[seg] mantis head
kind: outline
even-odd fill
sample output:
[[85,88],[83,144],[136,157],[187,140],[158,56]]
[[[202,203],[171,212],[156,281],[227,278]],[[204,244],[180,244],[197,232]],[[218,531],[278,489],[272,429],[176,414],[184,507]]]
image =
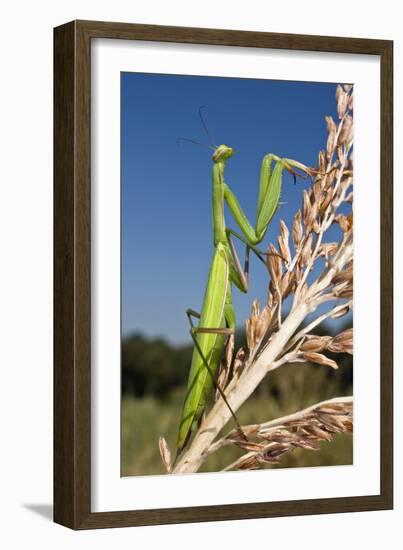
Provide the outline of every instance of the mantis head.
[[225,161],[233,155],[235,151],[234,149],[224,144],[217,146],[214,151],[212,158],[214,162]]

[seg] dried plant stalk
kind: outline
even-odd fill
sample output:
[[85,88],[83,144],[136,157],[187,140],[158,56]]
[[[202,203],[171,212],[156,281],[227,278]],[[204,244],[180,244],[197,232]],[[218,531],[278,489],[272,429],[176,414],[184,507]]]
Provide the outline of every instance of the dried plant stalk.
[[246,464],[249,468],[254,462],[254,468],[267,464],[280,464],[282,456],[297,448],[301,448],[309,450],[319,450],[321,441],[331,442],[335,433],[353,432],[353,401],[352,397],[337,397],[314,405],[290,415],[260,424],[245,426],[246,433],[257,439],[258,443],[251,442],[249,448],[234,430],[211,446],[208,452],[209,454],[228,444],[234,444],[249,451],[225,468],[225,470],[244,469]]

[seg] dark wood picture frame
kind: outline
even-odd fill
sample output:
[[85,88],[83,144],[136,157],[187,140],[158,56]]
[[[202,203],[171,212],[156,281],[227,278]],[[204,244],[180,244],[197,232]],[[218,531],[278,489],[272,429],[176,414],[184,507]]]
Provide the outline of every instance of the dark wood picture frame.
[[[393,505],[393,339],[393,220],[392,216],[393,186],[393,42],[384,40],[300,35],[86,21],[74,21],[54,28],[54,342],[54,521],[73,529],[83,529],[238,519],[391,509]],[[223,505],[91,513],[91,435],[90,360],[91,350],[90,223],[91,219],[90,172],[90,68],[91,42],[92,38],[106,38],[296,50],[380,55],[381,65],[381,281],[381,343],[382,355],[381,378],[381,474],[380,495],[306,500]]]

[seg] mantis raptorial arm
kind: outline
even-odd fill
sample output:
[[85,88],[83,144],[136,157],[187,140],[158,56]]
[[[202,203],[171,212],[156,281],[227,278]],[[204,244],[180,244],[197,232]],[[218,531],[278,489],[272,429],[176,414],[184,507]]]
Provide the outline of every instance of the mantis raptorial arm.
[[[255,227],[253,227],[247,218],[235,195],[226,183],[224,183],[224,196],[227,203],[233,216],[247,240],[249,245],[258,244],[263,239],[269,224],[278,207],[281,191],[283,170],[286,169],[295,176],[296,174],[294,167],[306,171],[306,166],[291,159],[282,159],[276,155],[268,154],[262,160],[256,222]],[[274,161],[276,163],[273,171],[270,169]]]

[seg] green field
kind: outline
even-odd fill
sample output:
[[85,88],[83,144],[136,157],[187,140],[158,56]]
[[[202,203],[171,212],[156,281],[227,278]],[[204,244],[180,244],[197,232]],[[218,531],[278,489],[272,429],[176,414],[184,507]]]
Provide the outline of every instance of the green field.
[[[269,375],[255,393],[237,413],[242,424],[262,422],[295,412],[319,401],[335,397],[352,394],[352,364],[349,358],[345,357],[339,370],[335,371],[324,366],[313,366],[299,363],[282,367]],[[161,435],[165,437],[173,453],[178,424],[184,397],[184,389],[175,386],[164,396],[156,396],[155,393],[137,397],[127,392],[122,397],[121,476],[128,476],[164,473],[158,449],[158,439]],[[353,459],[352,438],[351,434],[338,434],[332,442],[322,442],[319,451],[296,449],[283,456],[280,465],[267,466],[271,468],[288,467],[298,467],[351,464]],[[205,462],[201,471],[220,471],[244,452],[233,446],[228,446],[215,453]],[[233,423],[229,423],[224,433],[233,427]]]

